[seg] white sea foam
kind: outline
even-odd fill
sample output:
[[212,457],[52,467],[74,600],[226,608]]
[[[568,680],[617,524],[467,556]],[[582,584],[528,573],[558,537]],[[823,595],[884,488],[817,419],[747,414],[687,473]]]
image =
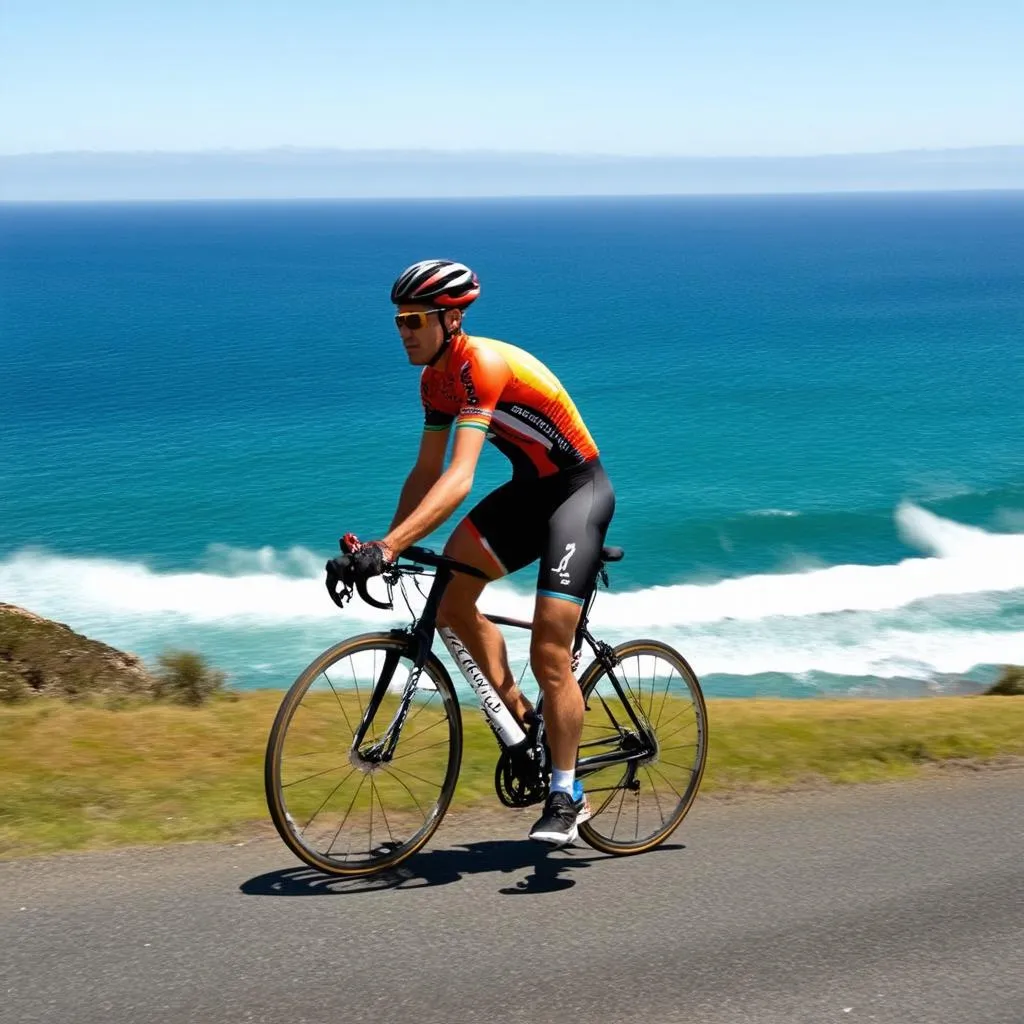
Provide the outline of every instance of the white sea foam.
[[653,624],[663,626],[716,622],[731,619],[753,620],[774,617],[810,616],[847,611],[876,611],[900,608],[933,597],[1011,591],[1024,588],[1024,534],[993,534],[941,518],[908,503],[896,510],[897,525],[906,542],[934,555],[928,558],[909,558],[897,564],[877,566],[843,565],[794,573],[754,575],[702,585],[685,584],[610,595],[603,600],[600,616],[609,623],[639,627]]
[[[924,556],[882,566],[848,565],[691,584],[602,593],[593,616],[595,632],[610,641],[646,634],[675,644],[688,654],[699,673],[830,672],[845,675],[895,676],[933,671],[962,672],[980,663],[1024,662],[1024,632],[994,628],[991,617],[1014,591],[1024,591],[1024,534],[993,534],[941,518],[908,503],[896,509],[897,526],[906,542],[920,549]],[[160,573],[140,562],[64,557],[41,550],[23,550],[0,561],[0,598],[105,638],[153,637],[175,623],[217,632],[229,646],[248,650],[251,664],[276,664],[276,650],[262,648],[253,628],[273,629],[278,646],[284,634],[300,629],[304,643],[322,630],[337,635],[409,621],[406,611],[378,612],[355,600],[342,617],[328,599],[322,581],[323,556],[303,549],[249,551],[211,546],[202,572]],[[533,597],[501,582],[488,589],[486,610],[524,618],[532,615]],[[940,599],[978,603],[974,595],[990,595],[989,608],[958,618],[914,614],[913,607]],[[515,650],[526,649],[523,637],[510,642]],[[229,640],[229,634],[246,634],[245,642]]]

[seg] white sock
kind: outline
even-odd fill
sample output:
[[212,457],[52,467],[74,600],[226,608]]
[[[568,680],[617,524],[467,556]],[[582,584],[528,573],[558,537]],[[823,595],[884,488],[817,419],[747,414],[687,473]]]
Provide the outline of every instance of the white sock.
[[550,787],[550,792],[562,792],[572,796],[573,792],[574,778],[575,774],[574,770],[563,771],[558,769],[553,769]]

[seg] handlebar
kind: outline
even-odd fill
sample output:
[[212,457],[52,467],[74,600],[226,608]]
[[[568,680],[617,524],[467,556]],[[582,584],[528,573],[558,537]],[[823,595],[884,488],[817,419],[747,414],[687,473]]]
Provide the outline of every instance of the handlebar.
[[485,580],[490,578],[483,572],[472,566],[425,548],[411,546],[399,554],[398,558],[412,561],[413,565],[399,565],[397,561],[386,563],[381,574],[388,586],[389,601],[380,601],[373,597],[367,590],[368,575],[359,572],[348,553],[328,561],[326,567],[328,593],[335,604],[340,608],[351,598],[353,587],[363,601],[372,606],[384,610],[390,610],[394,607],[390,597],[391,589],[401,575],[423,572],[423,566],[430,566],[442,571],[460,572]]
[[389,600],[386,602],[379,601],[369,594],[367,588],[367,578],[362,576],[355,579],[355,587],[361,599],[365,602],[380,609],[389,610],[393,609],[393,602]]

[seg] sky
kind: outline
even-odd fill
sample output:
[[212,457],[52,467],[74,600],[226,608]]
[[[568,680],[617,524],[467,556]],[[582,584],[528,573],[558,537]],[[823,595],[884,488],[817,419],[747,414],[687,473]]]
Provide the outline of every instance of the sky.
[[1024,0],[859,0],[801,0],[708,2],[531,0],[469,2],[442,0],[160,0],[0,0],[0,155],[61,151],[182,151],[267,148],[420,149],[698,156],[779,156],[1021,144],[1024,140]]

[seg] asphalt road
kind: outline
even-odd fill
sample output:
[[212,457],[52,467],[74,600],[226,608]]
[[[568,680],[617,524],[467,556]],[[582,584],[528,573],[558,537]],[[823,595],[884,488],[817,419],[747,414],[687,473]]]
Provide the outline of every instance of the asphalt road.
[[4,1024],[146,1022],[288,1022],[595,1022],[817,1024],[874,1021],[896,1024],[1023,1024],[1024,1004],[1024,770],[955,774],[919,783],[844,788],[726,802],[701,799],[668,847],[634,858],[610,859],[585,848],[549,853],[521,839],[532,815],[506,812],[475,821],[449,820],[401,876],[371,883],[328,880],[297,865],[275,836],[236,846],[203,844],[153,850],[56,857],[0,863],[0,1020]]

